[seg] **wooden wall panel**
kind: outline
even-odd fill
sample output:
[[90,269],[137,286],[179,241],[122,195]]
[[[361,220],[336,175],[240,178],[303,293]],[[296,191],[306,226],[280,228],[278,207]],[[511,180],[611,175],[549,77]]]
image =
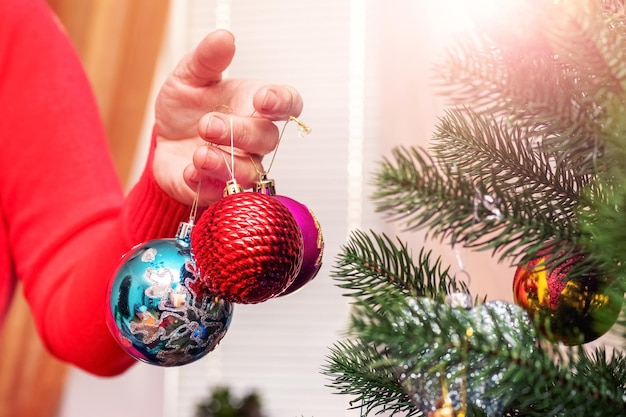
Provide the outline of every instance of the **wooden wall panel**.
[[[48,0],[64,23],[80,54],[95,91],[118,171],[124,180],[131,171],[138,136],[141,130],[146,103],[152,84],[154,71],[166,26],[170,0],[99,0],[95,1],[73,0]],[[83,14],[83,19],[76,15]]]

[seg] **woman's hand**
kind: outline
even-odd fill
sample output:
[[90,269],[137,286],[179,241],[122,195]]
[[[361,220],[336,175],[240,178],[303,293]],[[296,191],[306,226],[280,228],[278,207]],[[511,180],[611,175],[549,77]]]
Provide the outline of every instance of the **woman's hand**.
[[[226,181],[230,179],[231,156],[229,152],[231,144],[231,126],[235,153],[235,175],[237,182],[245,188],[250,188],[259,177],[255,164],[259,168],[262,156],[274,150],[278,142],[279,130],[273,121],[286,120],[291,116],[299,116],[303,106],[302,97],[294,88],[251,79],[222,79],[222,74],[231,62],[235,52],[234,37],[229,31],[219,30],[206,36],[191,54],[182,59],[162,87],[156,101],[156,146],[153,163],[153,173],[158,184],[167,194],[183,203],[191,205],[198,191],[198,185],[202,179],[198,205],[205,206],[219,199],[222,195]],[[221,147],[207,146],[207,142]]]

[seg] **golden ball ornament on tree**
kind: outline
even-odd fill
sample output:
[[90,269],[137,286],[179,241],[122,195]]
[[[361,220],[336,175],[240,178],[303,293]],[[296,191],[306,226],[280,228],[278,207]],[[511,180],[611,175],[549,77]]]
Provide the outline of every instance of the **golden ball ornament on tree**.
[[605,278],[591,270],[573,279],[569,273],[577,264],[584,261],[585,255],[578,254],[565,259],[557,259],[552,250],[548,249],[539,252],[537,257],[526,263],[518,266],[514,275],[513,286],[513,295],[515,303],[525,309],[541,334],[549,340],[571,346],[590,342],[605,334],[614,325],[621,310],[623,298],[611,295]]

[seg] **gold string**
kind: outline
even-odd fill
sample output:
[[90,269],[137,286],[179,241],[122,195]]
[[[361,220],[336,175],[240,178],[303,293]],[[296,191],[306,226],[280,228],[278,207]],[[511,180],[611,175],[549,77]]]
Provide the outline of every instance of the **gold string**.
[[197,215],[198,209],[200,192],[202,183],[202,176],[201,176],[199,181],[191,208],[189,220],[189,222],[192,226],[194,223]]
[[294,116],[289,116],[288,120],[286,120],[280,132],[276,147],[272,156],[272,158],[268,167],[267,170],[261,171],[251,155],[249,157],[252,164],[257,173],[261,176],[267,176],[273,165],[280,144],[285,132],[287,126],[290,122],[294,122],[298,125],[301,132],[300,136],[303,136],[312,132],[312,129],[303,122]]

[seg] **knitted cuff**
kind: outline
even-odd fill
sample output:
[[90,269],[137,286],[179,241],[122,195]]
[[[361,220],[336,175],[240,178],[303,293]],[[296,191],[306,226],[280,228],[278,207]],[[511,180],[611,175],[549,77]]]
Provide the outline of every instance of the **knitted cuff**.
[[152,164],[156,138],[154,130],[153,131],[150,150],[145,168],[137,184],[133,187],[128,195],[124,206],[123,221],[123,231],[131,246],[153,239],[175,237],[180,221],[188,221],[191,207],[181,203],[166,194],[157,184],[152,171]]

